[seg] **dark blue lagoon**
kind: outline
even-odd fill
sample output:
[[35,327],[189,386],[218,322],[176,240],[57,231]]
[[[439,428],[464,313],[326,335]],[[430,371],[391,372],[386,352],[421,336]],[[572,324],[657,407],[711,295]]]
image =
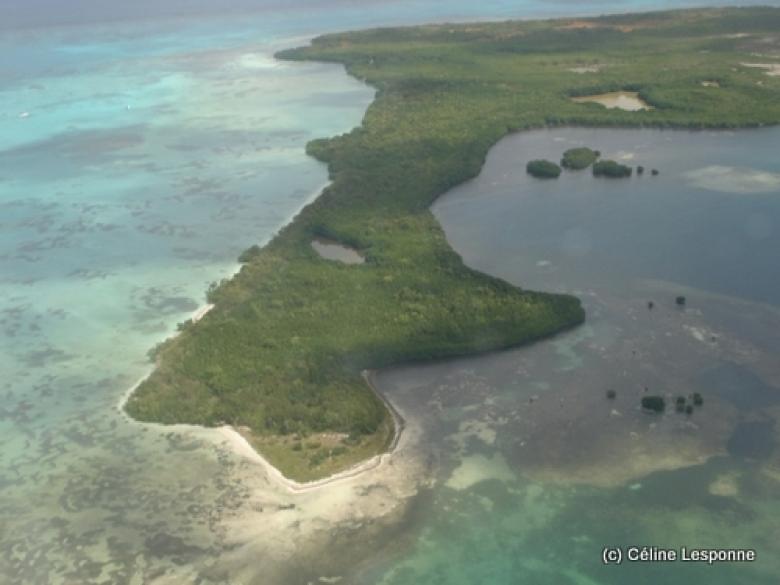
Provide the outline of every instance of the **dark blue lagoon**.
[[[438,481],[411,515],[409,538],[385,565],[366,570],[362,582],[589,584],[775,583],[780,572],[777,519],[780,512],[780,453],[776,426],[780,412],[780,274],[776,265],[780,240],[780,164],[774,154],[780,141],[779,129],[732,132],[554,129],[511,135],[493,148],[479,177],[441,197],[433,207],[451,243],[469,265],[529,288],[572,292],[583,299],[589,318],[581,328],[534,346],[478,358],[387,371],[378,379],[393,400],[424,419],[425,447]],[[740,548],[756,550],[755,563],[623,563],[620,567],[602,565],[602,548],[617,545],[674,548]],[[539,180],[526,175],[525,162],[538,158],[556,159],[574,146],[588,146],[627,165],[645,167],[645,174],[627,179],[596,179],[588,170],[564,172],[559,180]],[[641,409],[642,397],[663,396],[667,406],[663,415]],[[699,393],[704,404],[694,407],[693,394]],[[675,410],[678,396],[684,401],[683,412]]]

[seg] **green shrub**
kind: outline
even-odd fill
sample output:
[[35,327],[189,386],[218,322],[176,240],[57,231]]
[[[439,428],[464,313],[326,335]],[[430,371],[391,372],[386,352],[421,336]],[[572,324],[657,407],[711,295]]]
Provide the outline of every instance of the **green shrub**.
[[581,170],[586,168],[595,162],[599,156],[598,151],[592,150],[586,147],[579,147],[565,151],[561,160],[561,166],[568,169],[575,170]]
[[593,163],[593,175],[598,177],[617,178],[621,178],[630,177],[632,173],[631,167],[618,163],[612,160],[604,160]]
[[546,160],[532,160],[527,164],[526,169],[527,173],[537,178],[558,178],[561,173],[561,168],[553,162]]
[[665,400],[662,396],[654,395],[642,397],[641,401],[641,405],[643,409],[654,412],[659,413],[664,412],[666,406]]

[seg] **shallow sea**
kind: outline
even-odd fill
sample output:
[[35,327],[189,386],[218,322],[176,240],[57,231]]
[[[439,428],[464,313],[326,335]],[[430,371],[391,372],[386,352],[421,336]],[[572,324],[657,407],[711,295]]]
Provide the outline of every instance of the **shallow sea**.
[[[239,251],[265,241],[317,192],[327,179],[326,169],[303,154],[308,139],[342,133],[358,123],[374,92],[331,65],[276,63],[272,52],[321,32],[389,23],[471,18],[568,14],[571,4],[401,2],[366,5],[322,1],[297,10],[273,8],[248,15],[22,30],[0,34],[0,123],[0,396],[0,581],[11,584],[76,583],[263,583],[262,569],[220,564],[228,544],[223,514],[241,515],[250,487],[231,477],[238,459],[187,434],[130,424],[115,411],[122,394],[149,369],[145,353],[202,305],[207,284],[232,274]],[[492,404],[522,404],[575,378],[598,395],[609,380],[604,365],[591,360],[594,346],[621,343],[623,317],[610,317],[548,344],[475,361],[388,372],[381,379],[392,397],[417,409],[423,386],[458,386],[464,402],[431,406],[429,448],[441,486],[419,496],[392,551],[383,549],[355,580],[390,582],[413,570],[416,582],[434,582],[445,560],[459,549],[463,579],[500,583],[553,566],[612,582],[593,567],[589,546],[567,566],[560,556],[577,548],[568,541],[599,543],[626,525],[625,508],[651,506],[652,480],[642,480],[643,489],[571,487],[571,469],[520,458],[511,425],[522,425],[522,416],[497,430],[484,423]],[[490,205],[466,213],[486,215],[457,222],[457,202],[472,197],[466,192],[449,195],[438,211],[455,246],[470,264],[530,287],[585,291],[591,315],[611,314],[613,303],[633,311],[635,298],[652,290],[660,305],[683,286],[721,295],[707,298],[716,308],[688,326],[737,338],[726,362],[702,371],[702,381],[728,405],[732,384],[747,384],[773,405],[777,372],[760,360],[778,348],[772,311],[759,303],[777,304],[777,271],[765,270],[780,230],[773,194],[725,193],[690,186],[713,173],[687,176],[680,201],[666,193],[653,204],[654,185],[677,186],[679,175],[712,165],[735,166],[729,157],[706,150],[684,170],[659,155],[673,150],[653,144],[642,155],[656,156],[663,175],[628,189],[632,201],[663,217],[673,236],[659,240],[620,221],[588,216],[589,205],[572,206],[569,228],[549,218],[548,242],[541,224],[506,224],[490,241],[468,231],[513,218],[501,205],[527,205],[516,213],[540,218],[570,180],[527,188],[522,177],[512,177]],[[745,464],[741,497],[729,498],[755,516],[739,538],[780,542],[769,520],[777,509],[770,477]],[[703,473],[729,474],[767,433],[765,420],[740,419],[756,404],[751,400],[722,409],[716,423],[734,427],[731,457],[710,459]],[[723,206],[712,241],[687,264],[666,265],[664,259],[701,242],[684,240],[686,212],[705,230],[710,229],[701,201]],[[685,501],[684,513],[647,515],[647,530],[662,530],[673,519],[696,531],[717,527],[724,517]],[[767,131],[722,147],[745,151],[738,166],[779,171],[764,150],[779,138]],[[604,212],[626,220],[633,212],[623,186],[609,185],[616,208],[602,203]],[[635,235],[660,246],[637,271],[627,237]],[[592,8],[590,12],[659,7],[657,2],[611,2]],[[691,442],[686,463],[700,451],[725,454],[706,441]],[[475,465],[498,469],[495,480],[473,482]],[[634,151],[642,134],[624,144],[610,132],[603,144]],[[517,476],[516,469],[537,462],[537,480]],[[691,294],[690,312],[700,310],[705,295]],[[590,477],[602,462],[595,456],[581,476]],[[615,521],[597,532],[609,506]],[[596,410],[603,401],[587,402],[581,391],[582,408]],[[297,556],[290,554],[288,575],[296,575]],[[610,243],[608,225],[623,226]],[[625,283],[648,279],[650,290]],[[592,187],[582,197],[598,197],[601,191]],[[740,298],[745,311],[730,308]],[[422,402],[436,404],[435,392]]]

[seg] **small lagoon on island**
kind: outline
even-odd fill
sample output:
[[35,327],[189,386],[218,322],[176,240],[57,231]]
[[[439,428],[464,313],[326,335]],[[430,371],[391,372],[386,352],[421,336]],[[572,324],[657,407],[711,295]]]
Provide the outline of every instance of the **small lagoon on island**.
[[365,262],[365,258],[355,249],[344,245],[335,241],[322,238],[317,238],[311,241],[312,247],[322,258],[348,264],[361,264]]

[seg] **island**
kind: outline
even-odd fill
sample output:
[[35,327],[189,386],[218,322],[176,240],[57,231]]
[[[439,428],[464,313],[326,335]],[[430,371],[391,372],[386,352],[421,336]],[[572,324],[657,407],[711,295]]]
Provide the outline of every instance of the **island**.
[[628,166],[618,163],[613,160],[604,160],[594,163],[592,170],[594,176],[612,178],[621,178],[630,177],[632,174],[632,168]]
[[527,163],[526,168],[527,173],[537,178],[556,178],[560,176],[561,172],[561,167],[551,161],[545,160],[533,160]]
[[642,397],[641,402],[641,407],[645,410],[656,413],[663,413],[666,406],[664,396],[654,395]]
[[[780,29],[780,10],[772,8],[717,8],[576,19],[587,26],[571,26],[571,20],[429,25],[334,34],[316,38],[310,46],[280,52],[279,59],[314,60],[343,64],[351,75],[378,89],[360,127],[340,136],[309,142],[307,153],[327,164],[332,183],[265,246],[249,248],[236,275],[212,286],[207,295],[213,309],[154,350],[155,368],[126,401],[124,410],[138,421],[232,427],[286,477],[302,482],[325,478],[391,449],[402,421],[371,385],[371,371],[393,365],[470,355],[530,343],[580,325],[586,314],[575,296],[530,291],[468,268],[450,246],[428,207],[440,194],[478,174],[490,147],[510,132],[561,125],[684,128],[735,128],[780,123],[779,82],[755,68],[738,67],[755,50],[749,33],[774,34]],[[570,96],[627,90],[639,92],[654,107],[633,111],[571,101]],[[364,261],[350,264],[323,258],[310,244],[319,239],[353,249]],[[610,66],[585,76],[572,71],[584,54]],[[723,81],[717,92],[701,86],[702,76]]]
[[571,170],[581,170],[586,168],[595,162],[600,157],[600,152],[586,147],[579,147],[571,149],[565,151],[561,160],[561,166]]

